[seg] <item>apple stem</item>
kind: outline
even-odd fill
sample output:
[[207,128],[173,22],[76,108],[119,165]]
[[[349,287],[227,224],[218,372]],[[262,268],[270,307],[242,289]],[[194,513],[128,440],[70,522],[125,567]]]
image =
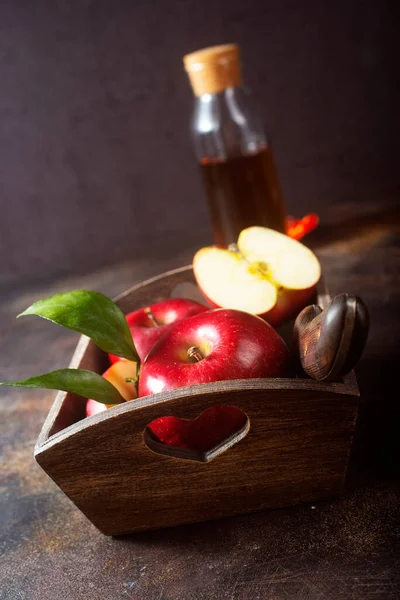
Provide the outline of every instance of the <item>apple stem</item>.
[[153,313],[150,307],[146,307],[144,310],[145,313],[153,324],[156,327],[160,326],[159,322],[158,322]]
[[191,346],[187,351],[189,358],[193,359],[197,362],[201,361],[204,358],[200,351],[198,347],[194,346]]
[[242,256],[242,255],[239,250],[238,245],[236,243],[232,243],[228,245],[228,251],[236,253]]

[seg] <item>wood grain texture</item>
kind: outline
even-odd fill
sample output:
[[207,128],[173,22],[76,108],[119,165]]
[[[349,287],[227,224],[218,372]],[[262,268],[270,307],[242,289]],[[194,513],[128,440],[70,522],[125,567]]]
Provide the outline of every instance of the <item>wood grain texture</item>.
[[[280,379],[235,380],[187,387],[146,397],[120,405],[89,418],[81,418],[86,400],[72,394],[59,393],[44,425],[35,452],[35,458],[46,472],[99,530],[108,535],[116,535],[204,520],[329,497],[340,492],[343,486],[356,418],[359,393],[353,373],[346,380],[328,384],[300,378]],[[150,450],[143,437],[148,424],[159,417],[169,415],[191,420],[211,407],[221,405],[235,406],[246,414],[250,422],[250,431],[236,444],[206,463],[161,455]],[[115,300],[125,313],[169,297],[184,286],[194,286],[193,270],[188,266],[156,277],[129,290]],[[71,366],[89,367],[99,373],[103,367],[101,356],[86,337],[78,345]],[[328,302],[324,294],[320,303]]]
[[[237,443],[247,435],[250,429],[250,421],[246,414],[240,411],[241,421],[233,431],[231,430],[227,436],[221,437],[212,444],[211,443],[205,448],[194,447],[190,435],[191,432],[190,427],[194,422],[198,430],[207,434],[208,423],[204,420],[215,407],[213,407],[191,420],[186,419],[178,421],[180,425],[184,424],[189,437],[185,447],[171,445],[160,441],[159,437],[155,435],[151,428],[151,423],[147,425],[143,432],[143,441],[148,448],[156,453],[171,457],[187,459],[205,463],[215,458]],[[223,411],[229,411],[233,408],[229,406],[218,406]]]
[[[261,381],[258,389],[221,390],[208,393],[193,389],[175,400],[159,399],[164,405],[150,404],[113,415],[43,447],[36,455],[38,462],[93,523],[104,533],[113,535],[180,524],[323,498],[340,492],[343,485],[356,411],[357,397],[288,389],[266,391]],[[161,456],[150,451],[143,441],[143,431],[150,421],[164,414],[192,419],[209,407],[216,405],[233,405],[243,410],[250,418],[250,431],[244,439],[226,452],[207,464]]]
[[343,292],[333,298],[327,307],[323,308],[317,305],[309,305],[302,310],[295,320],[293,334],[293,347],[296,357],[304,372],[314,379],[322,381],[336,380],[345,375],[354,368],[361,357],[367,340],[369,328],[369,316],[367,307],[361,299]]

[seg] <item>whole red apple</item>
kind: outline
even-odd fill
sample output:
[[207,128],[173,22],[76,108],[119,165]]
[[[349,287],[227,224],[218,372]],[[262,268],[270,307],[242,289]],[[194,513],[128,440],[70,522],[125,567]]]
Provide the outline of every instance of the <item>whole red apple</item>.
[[[139,309],[126,315],[126,319],[130,328],[137,351],[141,360],[144,360],[151,349],[158,340],[177,323],[186,318],[199,313],[209,310],[209,307],[203,305],[195,301],[183,298],[172,298]],[[114,363],[123,359],[112,354],[109,354],[110,363]]]
[[199,452],[207,452],[235,433],[246,424],[247,418],[243,411],[234,406],[214,406],[207,409],[199,416],[192,420],[181,419],[173,416],[161,417],[151,422],[148,427],[156,438],[159,441],[169,446],[190,449]]
[[139,397],[181,387],[217,381],[247,378],[282,377],[286,374],[289,361],[289,351],[284,341],[272,326],[256,315],[232,309],[212,309],[188,318],[180,322],[158,341],[142,364],[139,381]]

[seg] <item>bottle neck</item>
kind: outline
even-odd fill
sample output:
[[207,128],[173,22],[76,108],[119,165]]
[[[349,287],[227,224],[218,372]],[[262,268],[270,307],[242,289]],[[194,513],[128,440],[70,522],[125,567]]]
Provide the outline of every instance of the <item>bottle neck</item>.
[[260,117],[249,92],[245,87],[229,87],[218,93],[212,94],[203,94],[195,98],[192,122],[192,130],[196,155],[199,161],[206,159],[210,161],[225,161],[231,158],[253,154],[265,149],[268,145],[262,121]]

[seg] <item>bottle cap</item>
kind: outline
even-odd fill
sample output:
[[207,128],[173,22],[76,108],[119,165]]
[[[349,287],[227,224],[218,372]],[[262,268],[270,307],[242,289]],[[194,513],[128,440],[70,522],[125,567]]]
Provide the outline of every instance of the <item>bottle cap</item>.
[[188,54],[183,57],[185,69],[188,74],[193,91],[197,97],[205,93],[213,94],[220,92],[229,87],[239,87],[242,83],[240,65],[239,48],[235,43],[208,47]]

